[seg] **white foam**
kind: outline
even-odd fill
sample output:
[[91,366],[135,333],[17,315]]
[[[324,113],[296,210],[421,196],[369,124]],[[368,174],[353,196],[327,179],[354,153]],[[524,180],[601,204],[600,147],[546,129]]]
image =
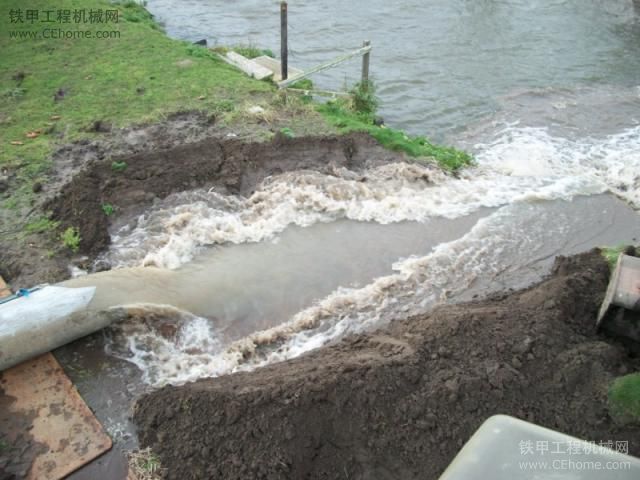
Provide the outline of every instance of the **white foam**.
[[309,171],[289,172],[266,180],[250,198],[228,196],[212,191],[189,192],[173,196],[162,206],[141,217],[133,230],[124,229],[114,235],[109,257],[114,266],[152,265],[174,269],[191,260],[201,246],[229,243],[257,242],[269,239],[290,225],[307,226],[317,222],[328,222],[339,218],[387,223],[409,220],[423,221],[431,217],[457,218],[484,207],[495,207],[521,201],[548,199],[569,199],[577,195],[586,195],[612,191],[636,206],[640,206],[640,127],[602,139],[569,140],[552,136],[543,128],[521,128],[516,125],[499,130],[491,143],[477,146],[477,167],[465,170],[460,178],[454,179],[430,167],[404,164],[393,164],[370,169],[360,175],[338,168],[332,176]]

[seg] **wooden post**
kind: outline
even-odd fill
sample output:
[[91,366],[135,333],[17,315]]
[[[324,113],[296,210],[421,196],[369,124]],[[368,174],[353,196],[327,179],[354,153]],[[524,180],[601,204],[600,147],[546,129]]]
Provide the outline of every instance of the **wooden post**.
[[[362,58],[362,68],[361,81],[361,85],[364,90],[368,90],[369,76],[370,52],[371,51],[367,51]],[[371,45],[369,40],[363,42],[363,47],[367,47]]]
[[287,1],[282,1],[280,5],[281,21],[281,80],[287,80],[288,76],[288,52],[287,25]]

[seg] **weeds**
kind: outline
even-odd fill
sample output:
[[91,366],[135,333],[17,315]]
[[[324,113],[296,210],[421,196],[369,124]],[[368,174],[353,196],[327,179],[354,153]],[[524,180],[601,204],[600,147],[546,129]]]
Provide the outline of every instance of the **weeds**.
[[129,472],[135,480],[158,480],[162,479],[164,475],[164,471],[161,466],[159,459],[152,451],[149,447],[145,449],[127,453],[129,468]]
[[123,172],[127,169],[128,165],[125,161],[119,162],[114,161],[113,163],[112,161],[111,167],[112,171],[119,173]]
[[294,132],[289,128],[287,127],[285,127],[280,129],[280,133],[285,137],[288,138],[294,138],[295,136]]
[[352,96],[353,106],[353,110],[358,113],[366,115],[375,115],[376,112],[379,105],[379,101],[375,94],[376,90],[376,86],[372,80],[357,83],[350,92]]
[[111,216],[114,212],[115,214],[115,208],[112,204],[106,203],[101,206],[103,213],[107,216]]
[[46,217],[41,217],[27,224],[24,230],[28,234],[41,233],[49,231],[54,230],[59,227],[59,222],[51,220]]
[[419,136],[408,136],[403,131],[374,124],[375,116],[371,113],[356,112],[352,102],[342,100],[334,100],[318,106],[317,109],[331,125],[335,126],[340,133],[357,132],[366,132],[376,139],[381,145],[392,150],[404,152],[410,156],[418,158],[425,157],[433,158],[442,168],[451,171],[456,171],[473,163],[472,157],[467,153],[448,146],[442,146],[431,143],[427,138]]
[[78,251],[80,246],[81,238],[78,227],[69,227],[61,234],[60,238],[64,246],[69,249],[74,253]]
[[270,49],[261,49],[252,44],[247,45],[240,45],[232,46],[231,50],[249,59],[256,58],[262,56],[268,56],[274,59],[275,55]]
[[614,270],[620,254],[629,251],[629,253],[635,249],[631,246],[625,245],[619,245],[614,247],[601,247],[601,253],[608,263],[611,271]]

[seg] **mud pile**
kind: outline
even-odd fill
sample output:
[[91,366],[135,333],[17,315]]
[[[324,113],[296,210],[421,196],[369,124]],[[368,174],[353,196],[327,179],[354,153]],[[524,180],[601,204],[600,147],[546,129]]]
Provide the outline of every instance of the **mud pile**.
[[166,387],[141,398],[136,407],[135,417],[142,446],[152,446],[173,479],[217,478],[232,479],[261,478],[277,479],[308,478],[436,479],[479,425],[492,414],[508,414],[592,441],[628,440],[631,454],[640,455],[640,430],[615,424],[607,412],[607,390],[613,378],[639,366],[622,345],[595,334],[595,317],[608,280],[608,267],[596,250],[579,256],[558,259],[549,278],[531,288],[465,304],[444,306],[427,315],[414,317],[373,333],[351,337],[298,358],[245,373],[195,382],[181,387]]

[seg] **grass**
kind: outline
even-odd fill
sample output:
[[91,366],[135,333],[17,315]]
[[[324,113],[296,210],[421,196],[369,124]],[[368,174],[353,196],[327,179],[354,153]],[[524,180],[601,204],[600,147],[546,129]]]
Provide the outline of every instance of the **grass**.
[[155,455],[149,447],[145,449],[127,453],[129,468],[129,472],[135,480],[160,480],[163,476],[163,470],[160,463],[159,458]]
[[112,204],[106,203],[107,204],[102,204],[101,207],[103,212],[106,216],[110,216],[115,213],[115,208]]
[[615,267],[620,254],[634,247],[626,245],[619,245],[612,247],[601,247],[601,253],[607,261],[609,265],[611,271],[613,271]]
[[25,227],[24,231],[26,234],[43,233],[51,231],[57,229],[59,225],[59,222],[50,219],[46,217],[42,216],[28,223]]
[[609,409],[613,416],[621,419],[635,421],[640,421],[640,373],[634,373],[617,378],[613,383],[609,391]]
[[74,253],[78,251],[80,246],[81,238],[79,230],[77,227],[69,227],[59,236],[64,246],[71,250]]
[[[49,158],[55,146],[98,135],[90,129],[96,121],[108,122],[117,128],[132,124],[158,121],[177,111],[217,111],[221,99],[232,104],[242,104],[253,95],[271,94],[273,87],[267,83],[255,81],[223,62],[207,49],[168,38],[146,10],[134,2],[112,4],[105,0],[58,0],[54,10],[118,9],[119,23],[83,24],[10,23],[9,11],[30,9],[44,11],[53,8],[49,1],[35,0],[26,5],[20,0],[5,0],[0,23],[0,50],[2,54],[2,68],[0,72],[0,167],[17,173],[19,182],[30,184],[44,180],[51,166]],[[116,31],[116,38],[78,38],[72,39],[10,38],[10,32],[39,32],[48,25],[73,31]],[[17,194],[19,206],[29,204],[33,197],[26,187],[22,196]]]
[[318,111],[326,118],[329,123],[337,128],[340,133],[357,132],[367,132],[385,147],[395,151],[401,151],[414,158],[432,158],[444,169],[454,172],[473,163],[472,157],[467,153],[451,147],[432,144],[427,138],[419,136],[409,136],[402,131],[373,123],[375,119],[371,111],[357,112],[349,101],[341,100],[336,100],[317,106]]

